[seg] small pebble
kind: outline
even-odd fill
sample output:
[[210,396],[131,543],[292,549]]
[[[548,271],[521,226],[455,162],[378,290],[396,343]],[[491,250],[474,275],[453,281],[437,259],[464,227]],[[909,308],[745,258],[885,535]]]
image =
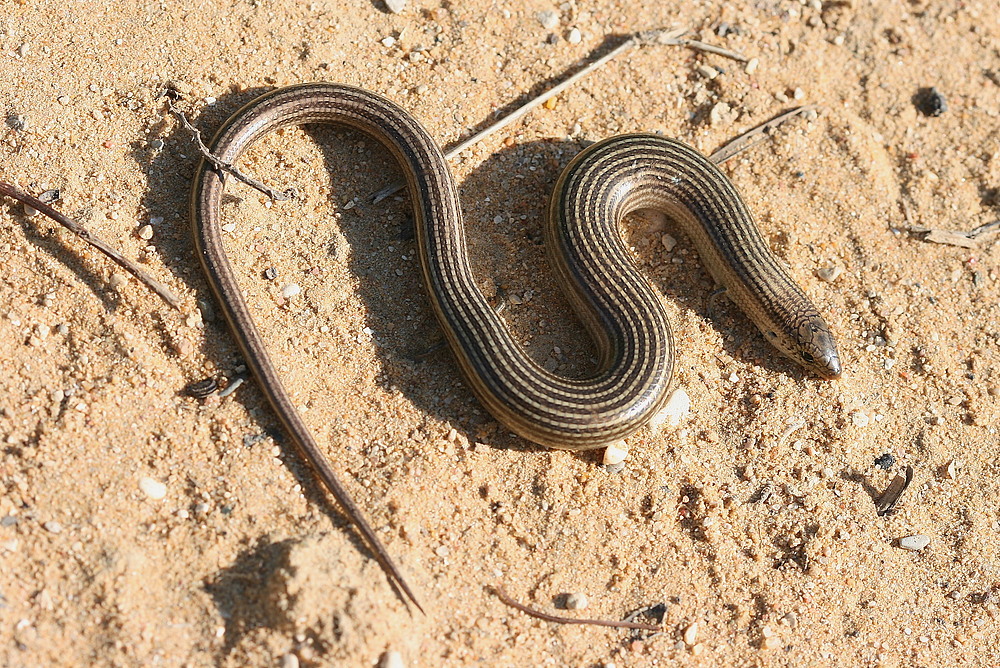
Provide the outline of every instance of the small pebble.
[[566,610],[581,610],[587,607],[589,603],[587,596],[582,593],[571,593],[566,596],[565,603]]
[[150,477],[142,477],[139,481],[139,488],[145,495],[154,500],[162,500],[166,495],[167,489],[165,484]]
[[703,77],[710,80],[713,80],[719,76],[719,71],[713,67],[706,65],[702,64],[696,68],[697,72]]
[[677,240],[672,236],[668,234],[661,235],[661,243],[667,253],[671,252],[675,248],[677,244]]
[[396,39],[391,36],[387,36],[381,40],[381,43],[384,47],[389,48],[395,45]]
[[656,432],[662,425],[666,424],[677,427],[690,411],[691,405],[690,397],[683,387],[677,387],[670,394],[664,407],[653,416],[650,420],[650,426]]
[[759,58],[752,58],[747,62],[744,70],[746,74],[750,75],[754,74],[757,70],[759,66]]
[[402,12],[406,6],[406,0],[386,0],[386,6],[389,11],[394,14],[398,14]]
[[125,275],[116,273],[111,276],[109,280],[109,286],[114,289],[120,288],[125,285],[129,281]]
[[27,126],[27,121],[25,117],[17,114],[9,114],[6,119],[6,123],[9,128],[15,131],[23,131]]
[[63,529],[62,525],[56,521],[48,521],[43,524],[43,528],[49,532],[55,534],[61,533]]
[[69,97],[65,95],[62,95],[57,97],[57,102],[62,105],[68,105],[71,101]]
[[536,17],[539,22],[545,29],[550,30],[556,28],[559,24],[560,20],[558,12],[551,10],[545,10],[537,13]]
[[918,110],[925,115],[929,117],[936,117],[942,115],[947,109],[947,103],[945,97],[935,87],[920,89],[915,97],[915,103]]
[[805,93],[803,89],[799,87],[796,87],[793,92],[792,98],[796,100],[800,100],[805,97]]
[[727,102],[717,102],[712,108],[709,115],[710,119],[710,123],[714,126],[719,125],[727,125],[735,121],[738,114]]
[[276,278],[277,274],[276,268],[272,267],[268,267],[270,268],[265,269],[263,273],[263,277],[267,280],[273,280]]
[[689,625],[685,630],[683,634],[683,640],[689,647],[695,644],[697,640],[699,628],[698,622],[696,621]]
[[281,295],[285,298],[288,299],[298,295],[301,293],[301,289],[299,285],[295,283],[289,283],[284,286],[281,291]]
[[899,539],[899,545],[901,548],[913,551],[918,551],[922,550],[930,544],[930,537],[920,534],[904,537]]
[[869,425],[870,421],[870,417],[867,412],[859,410],[851,413],[850,416],[851,421],[856,427],[863,428]]
[[138,229],[137,234],[139,237],[145,240],[150,240],[153,236],[153,230],[152,226],[147,224],[142,226]]
[[624,462],[628,456],[628,450],[622,441],[620,442],[609,445],[605,450],[603,457],[603,464],[607,466],[612,466],[620,464]]
[[30,43],[25,42],[20,45],[17,50],[18,56],[22,58],[26,56],[30,51],[31,47]]
[[381,656],[378,664],[379,668],[405,668],[405,665],[403,661],[402,656],[398,651],[386,651]]
[[817,275],[822,281],[831,282],[837,279],[843,272],[842,267],[834,265],[829,267],[824,267],[817,270]]
[[579,29],[573,27],[569,32],[567,37],[567,41],[571,44],[579,44],[582,39],[582,35]]
[[884,470],[889,470],[896,462],[896,458],[890,453],[885,453],[874,460],[874,465]]
[[26,204],[22,204],[23,214],[28,217],[32,217],[38,214],[38,211],[32,207]]
[[150,141],[148,145],[151,149],[156,151],[160,150],[164,148],[165,143],[161,138],[157,138]]
[[280,664],[280,668],[299,668],[300,665],[299,660],[296,654],[290,652],[285,654],[281,657]]

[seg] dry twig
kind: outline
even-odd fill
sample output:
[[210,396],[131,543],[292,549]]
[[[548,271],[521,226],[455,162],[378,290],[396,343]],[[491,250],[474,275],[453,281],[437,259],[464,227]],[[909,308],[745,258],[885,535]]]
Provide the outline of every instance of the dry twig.
[[283,201],[293,199],[296,193],[293,187],[282,191],[278,191],[268,186],[259,180],[244,174],[232,164],[223,161],[213,154],[203,141],[200,131],[189,122],[184,113],[175,108],[170,97],[166,97],[169,109],[181,122],[192,138],[202,156],[216,168],[231,175],[238,180],[268,196],[272,201]]
[[493,591],[502,602],[530,616],[546,621],[564,624],[580,624],[648,631],[662,631],[661,626],[655,625],[638,623],[634,622],[572,618],[556,616],[533,609],[510,598],[500,586],[494,586]]
[[814,109],[814,105],[804,105],[783,113],[768,121],[747,131],[728,142],[710,155],[708,159],[717,164],[721,164],[754,144],[751,140],[764,134],[795,116]]
[[876,507],[877,515],[882,517],[893,513],[902,495],[912,482],[913,476],[913,470],[911,466],[906,466],[903,473],[896,476],[885,491],[876,501]]
[[94,247],[147,286],[171,306],[179,310],[180,303],[177,297],[164,285],[149,275],[137,265],[126,258],[109,244],[89,231],[79,223],[71,219],[41,200],[22,191],[10,184],[0,181],[0,194],[10,197],[36,210],[68,229],[89,244]]

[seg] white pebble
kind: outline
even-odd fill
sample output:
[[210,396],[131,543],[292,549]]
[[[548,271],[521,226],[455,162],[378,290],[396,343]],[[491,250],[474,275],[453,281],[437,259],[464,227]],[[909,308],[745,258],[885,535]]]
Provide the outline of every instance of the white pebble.
[[287,299],[294,297],[301,293],[301,289],[299,285],[295,283],[289,283],[284,286],[281,291],[281,295]]
[[713,125],[720,125],[729,124],[735,121],[737,114],[727,102],[719,102],[714,105],[710,111],[710,123]]
[[391,36],[387,36],[381,40],[381,43],[384,47],[389,48],[395,45],[396,39]]
[[678,426],[690,411],[691,403],[690,398],[685,389],[681,387],[677,387],[670,394],[664,407],[652,417],[649,423],[655,434],[659,428],[665,424],[674,427]]
[[536,17],[539,22],[545,29],[550,30],[556,28],[559,24],[559,14],[554,10],[545,10],[537,13]]
[[32,217],[38,214],[37,210],[27,204],[22,204],[23,214],[28,217]]
[[571,44],[579,44],[582,39],[582,35],[579,29],[574,27],[570,31],[567,37],[567,41]]
[[671,252],[677,244],[677,240],[672,236],[668,234],[661,235],[661,243],[664,248],[666,252]]
[[683,635],[683,640],[689,647],[696,643],[698,635],[699,625],[697,621],[695,621],[686,628]]
[[603,458],[603,465],[612,466],[620,464],[624,462],[628,456],[628,450],[623,441],[609,445],[605,450]]
[[165,484],[150,477],[142,477],[139,481],[139,488],[145,495],[154,500],[161,500],[166,496],[167,488]]
[[697,72],[703,77],[707,79],[712,80],[719,76],[719,71],[713,67],[706,65],[702,64],[696,68]]
[[746,64],[745,69],[745,73],[749,75],[754,74],[757,70],[759,66],[759,58],[751,58]]
[[137,234],[141,239],[148,240],[152,239],[153,235],[153,230],[152,226],[147,224],[142,226],[138,229]]
[[57,534],[62,532],[63,527],[59,522],[55,521],[48,521],[43,524],[43,528],[51,533]]
[[298,657],[293,653],[290,652],[285,654],[281,657],[280,664],[281,668],[299,668],[300,664]]
[[930,538],[925,535],[919,534],[905,537],[899,539],[899,544],[901,548],[913,551],[919,551],[928,546],[930,542]]
[[406,0],[386,0],[386,6],[389,11],[394,14],[398,14],[402,12],[406,6]]
[[850,417],[852,422],[856,427],[863,428],[867,426],[870,422],[870,417],[867,412],[859,410],[851,413]]
[[817,275],[822,281],[831,282],[837,279],[841,275],[843,271],[842,267],[834,265],[836,266],[824,267],[817,270]]
[[586,608],[589,603],[587,596],[582,593],[571,593],[566,596],[565,603],[566,610],[580,610]]
[[405,668],[405,664],[400,653],[396,651],[386,651],[381,655],[379,662],[379,668]]

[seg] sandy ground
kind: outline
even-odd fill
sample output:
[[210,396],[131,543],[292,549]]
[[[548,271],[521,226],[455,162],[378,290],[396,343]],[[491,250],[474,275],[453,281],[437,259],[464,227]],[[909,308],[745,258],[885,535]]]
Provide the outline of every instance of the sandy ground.
[[[65,230],[6,201],[0,229],[0,665],[373,666],[396,651],[406,666],[898,665],[996,665],[999,602],[1000,236],[986,234],[972,249],[926,242],[912,227],[966,230],[997,220],[1000,182],[1000,23],[994,2],[899,1],[511,2],[413,0],[396,16],[378,0],[5,1],[0,17],[0,177],[35,193],[58,187],[63,209],[124,250],[183,297],[177,313]],[[195,152],[157,94],[169,81],[185,95],[182,106],[208,135],[243,102],[274,86],[321,79],[360,85],[399,101],[444,145],[453,144],[638,30],[673,24],[760,61],[752,75],[740,63],[674,46],[635,49],[453,163],[467,217],[473,264],[485,292],[516,295],[507,321],[539,361],[568,375],[588,371],[591,348],[549,274],[540,240],[545,201],[560,170],[585,142],[628,131],[659,131],[710,152],[734,135],[796,104],[817,104],[818,117],[794,121],[726,165],[774,248],[833,325],[847,369],[839,382],[814,381],[774,353],[732,304],[709,305],[712,284],[685,237],[669,252],[660,240],[672,228],[637,221],[625,231],[639,262],[665,295],[679,345],[677,382],[691,396],[692,412],[677,429],[638,432],[622,472],[606,471],[599,452],[578,455],[535,447],[497,427],[466,390],[447,351],[414,362],[438,337],[419,280],[406,199],[347,208],[346,203],[387,183],[395,169],[388,154],[365,138],[333,128],[289,131],[261,142],[243,164],[266,181],[302,192],[299,201],[273,205],[241,185],[225,206],[231,251],[274,355],[325,450],[418,593],[428,615],[409,613],[361,543],[294,454],[252,382],[225,399],[184,397],[184,385],[210,375],[237,376],[241,363],[193,258],[186,220]],[[498,584],[523,603],[557,614],[615,619],[654,605],[665,630],[659,634],[540,622],[504,605],[490,590]],[[896,514],[878,518],[873,499],[909,464],[915,477]],[[919,111],[919,90],[931,87],[944,94],[948,110],[934,118]],[[930,538],[922,550],[903,549],[898,541],[914,534]],[[560,610],[574,592],[590,600],[584,610]],[[279,292],[290,281],[304,290],[288,304]],[[559,25],[543,28],[543,11],[553,11]],[[886,452],[896,459],[886,470],[874,464]]]

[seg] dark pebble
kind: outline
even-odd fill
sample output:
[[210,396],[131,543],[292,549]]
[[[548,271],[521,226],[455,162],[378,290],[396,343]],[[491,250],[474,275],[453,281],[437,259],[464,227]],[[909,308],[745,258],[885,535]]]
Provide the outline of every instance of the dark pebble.
[[886,453],[875,459],[874,465],[884,470],[888,470],[895,464],[896,460],[894,456],[890,453]]
[[914,99],[914,102],[918,110],[925,115],[931,117],[936,117],[942,115],[947,109],[946,99],[937,89],[932,87],[919,89]]

